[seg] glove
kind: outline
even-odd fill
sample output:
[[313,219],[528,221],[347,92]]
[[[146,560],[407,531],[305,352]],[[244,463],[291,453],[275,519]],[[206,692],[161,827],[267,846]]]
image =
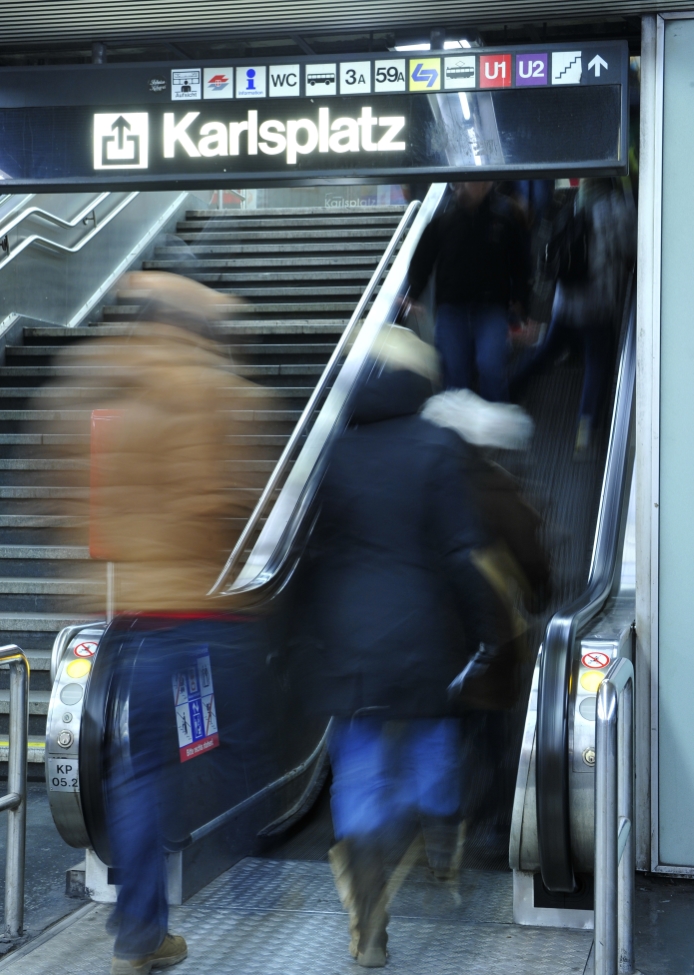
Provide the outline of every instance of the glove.
[[460,674],[456,676],[448,687],[449,700],[460,697],[468,686],[485,675],[497,655],[498,647],[494,644],[480,643],[477,651],[470,659]]

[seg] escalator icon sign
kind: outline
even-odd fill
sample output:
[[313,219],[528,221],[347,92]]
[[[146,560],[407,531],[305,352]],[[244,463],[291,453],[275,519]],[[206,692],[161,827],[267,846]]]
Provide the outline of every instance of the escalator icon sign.
[[149,120],[148,112],[143,113],[99,113],[94,115],[93,146],[95,170],[111,169],[148,169],[148,142]]

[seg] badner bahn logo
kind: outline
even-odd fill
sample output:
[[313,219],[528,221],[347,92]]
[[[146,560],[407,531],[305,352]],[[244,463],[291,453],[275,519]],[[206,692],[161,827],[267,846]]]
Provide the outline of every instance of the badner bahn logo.
[[143,113],[107,113],[94,115],[94,134],[93,141],[95,169],[146,169],[148,165],[149,135],[149,113]]

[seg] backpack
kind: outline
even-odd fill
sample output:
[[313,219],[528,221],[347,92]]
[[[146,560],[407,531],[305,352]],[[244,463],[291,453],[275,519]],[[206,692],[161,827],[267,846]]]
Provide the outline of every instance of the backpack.
[[583,283],[588,279],[591,222],[588,211],[584,208],[575,208],[573,200],[558,213],[552,235],[545,249],[545,261],[547,266],[553,270],[557,280],[566,285],[575,286]]

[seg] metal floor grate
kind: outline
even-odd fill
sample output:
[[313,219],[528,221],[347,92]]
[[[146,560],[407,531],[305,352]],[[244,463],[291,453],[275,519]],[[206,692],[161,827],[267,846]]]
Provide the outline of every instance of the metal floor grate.
[[[190,957],[171,971],[184,975],[353,975],[359,970],[348,954],[347,919],[336,896],[329,867],[323,862],[279,861],[246,858],[182,906],[172,910],[171,929],[187,937]],[[519,927],[512,924],[511,873],[465,870],[455,891],[433,880],[424,868],[417,868],[392,904],[387,972],[393,975],[550,975],[585,975],[592,939],[590,932]],[[14,975],[108,975],[112,942],[104,927],[110,908],[102,905],[32,948],[1,966]]]

